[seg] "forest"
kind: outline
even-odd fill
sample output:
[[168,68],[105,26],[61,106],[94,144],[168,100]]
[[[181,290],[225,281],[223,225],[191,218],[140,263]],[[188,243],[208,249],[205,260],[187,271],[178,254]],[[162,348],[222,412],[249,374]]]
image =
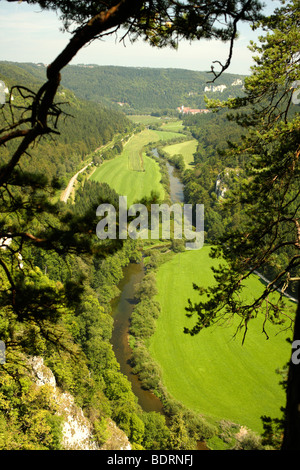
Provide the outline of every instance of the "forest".
[[[211,78],[207,72],[199,72],[181,69],[169,69],[106,66],[86,65],[67,65],[62,78],[62,85],[71,90],[81,99],[102,104],[114,109],[120,109],[127,114],[143,113],[150,114],[160,113],[177,114],[177,107],[184,105],[193,108],[205,108],[205,97],[207,93],[210,97],[226,99],[230,96],[237,96],[241,94],[244,77],[236,74],[224,73],[218,84],[225,85],[226,89],[206,92],[205,87],[211,88],[218,85],[207,83]],[[42,79],[45,68],[44,64],[29,64],[19,63],[18,66],[36,79]],[[1,66],[6,63],[0,62]]]
[[[33,149],[29,160],[22,162],[24,169],[37,168],[41,174],[47,175],[49,179],[55,178],[65,185],[68,180],[77,170],[82,168],[82,162],[87,159],[89,155],[94,153],[96,149],[112,141],[115,136],[123,136],[132,130],[132,124],[123,113],[105,107],[92,102],[87,102],[79,98],[70,90],[63,88],[59,92],[58,101],[62,102],[67,117],[64,121],[64,132],[52,139],[51,137],[40,142],[39,150]],[[1,63],[0,70],[0,78],[11,91],[14,98],[14,103],[22,102],[24,92],[16,87],[21,83],[23,87],[30,88],[34,86],[36,91],[42,82],[40,78],[16,64],[9,64]],[[1,153],[2,165],[12,149],[7,147]]]

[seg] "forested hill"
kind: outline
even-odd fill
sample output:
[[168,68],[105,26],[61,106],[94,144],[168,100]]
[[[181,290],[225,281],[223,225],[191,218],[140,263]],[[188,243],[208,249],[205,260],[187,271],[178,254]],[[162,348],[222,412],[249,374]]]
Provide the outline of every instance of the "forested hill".
[[[126,114],[160,112],[164,110],[176,112],[177,107],[182,106],[201,109],[205,107],[204,97],[226,99],[230,96],[236,96],[242,94],[244,76],[240,75],[224,73],[215,83],[209,83],[213,77],[210,73],[179,69],[149,68],[88,65],[69,65],[62,72],[62,85],[74,92],[77,96],[87,100],[113,106],[117,109],[122,109]],[[19,67],[38,78],[45,77],[45,64],[18,64]]]
[[[40,140],[39,145],[30,150],[30,160],[25,158],[21,161],[26,169],[26,161],[32,167],[38,168],[41,173],[47,174],[49,178],[57,177],[61,180],[68,178],[83,166],[83,162],[89,153],[111,141],[116,135],[128,133],[132,128],[131,122],[120,109],[114,110],[101,104],[86,101],[78,96],[72,91],[62,86],[59,90],[56,101],[59,103],[66,115],[61,115],[57,124],[57,129],[62,133],[53,137],[48,136]],[[46,79],[45,67],[39,67],[34,65],[18,64],[10,62],[0,62],[0,80],[4,82],[7,90],[16,85],[24,87],[36,93]],[[13,99],[12,104],[20,106],[24,105],[24,97],[29,94],[29,90],[13,88],[12,93]],[[8,143],[7,147],[2,149],[1,156],[1,162],[7,158],[12,144]],[[11,119],[9,107],[5,106],[3,110],[4,115],[0,118]],[[5,97],[8,101],[8,91]],[[16,107],[14,111],[16,117]]]

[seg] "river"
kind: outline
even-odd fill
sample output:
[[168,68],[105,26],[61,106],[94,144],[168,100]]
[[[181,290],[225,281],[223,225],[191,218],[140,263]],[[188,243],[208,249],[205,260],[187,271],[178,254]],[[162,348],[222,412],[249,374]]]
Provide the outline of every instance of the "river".
[[146,412],[154,411],[163,413],[163,407],[161,401],[151,392],[142,388],[142,385],[137,375],[132,373],[132,368],[130,364],[131,350],[128,340],[129,333],[130,319],[131,314],[135,305],[134,295],[136,286],[142,279],[144,275],[144,267],[142,263],[131,263],[123,269],[123,273],[124,277],[118,286],[121,292],[119,296],[111,302],[114,321],[114,326],[111,340],[116,358],[120,365],[120,369],[123,374],[127,376],[132,385],[132,389],[137,398],[140,405]]
[[[142,409],[147,412],[157,412],[164,414],[162,402],[151,392],[143,388],[138,376],[132,373],[132,368],[130,363],[131,351],[128,340],[129,336],[130,318],[135,305],[135,297],[134,299],[136,285],[142,280],[145,272],[143,262],[139,263],[131,263],[123,269],[123,278],[118,286],[121,292],[119,296],[114,299],[111,304],[114,321],[114,326],[111,341],[116,358],[120,366],[120,370],[130,381],[134,394],[135,394]],[[181,182],[176,174],[175,168],[168,162],[166,162],[170,183],[170,195],[172,203],[184,203],[184,186]],[[197,450],[208,450],[207,445],[203,442],[197,442]],[[152,152],[156,157],[159,157],[156,147]]]
[[[171,202],[174,203],[183,203],[184,201],[184,186],[177,175],[176,174],[176,169],[167,161],[166,160],[166,165],[168,172],[170,184],[170,194]],[[156,147],[152,151],[152,152],[155,157],[160,158]]]
[[[113,300],[111,304],[112,308],[112,315],[114,319],[114,326],[111,341],[115,355],[120,366],[121,373],[128,377],[132,387],[132,390],[136,396],[140,405],[144,411],[155,411],[163,414],[163,406],[160,400],[151,392],[143,388],[138,376],[132,373],[132,368],[130,364],[131,350],[128,341],[131,314],[135,305],[134,300],[135,287],[143,279],[144,273],[144,267],[143,263],[131,263],[123,269],[123,278],[118,287],[121,291],[120,295]],[[177,202],[183,202],[184,198],[183,191],[183,185],[176,174],[175,168],[166,161],[170,183],[170,195],[172,203]],[[159,157],[156,147],[152,152],[156,157]]]
[[[118,287],[121,292],[119,296],[114,299],[111,304],[114,321],[114,326],[111,341],[116,358],[120,365],[120,369],[123,374],[127,376],[131,383],[133,391],[137,398],[140,405],[145,412],[154,411],[163,413],[163,406],[160,400],[151,392],[143,388],[138,376],[132,373],[132,368],[130,364],[131,350],[128,342],[130,322],[130,317],[135,304],[134,301],[135,287],[142,279],[144,275],[144,268],[143,263],[131,263],[123,269],[123,278]],[[179,179],[173,166],[168,162],[166,162],[170,183],[170,195],[172,203],[184,201],[183,185]],[[151,152],[157,157],[159,157],[156,147]]]

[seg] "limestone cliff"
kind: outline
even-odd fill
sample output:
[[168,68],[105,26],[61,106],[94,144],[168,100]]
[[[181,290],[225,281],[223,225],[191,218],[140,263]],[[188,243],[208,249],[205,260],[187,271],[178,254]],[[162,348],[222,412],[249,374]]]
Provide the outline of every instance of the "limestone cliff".
[[57,406],[57,414],[63,418],[63,430],[62,450],[104,450],[108,449],[119,450],[130,450],[131,447],[127,437],[122,430],[117,427],[115,423],[108,419],[107,424],[108,438],[106,443],[100,447],[96,443],[93,433],[93,428],[91,424],[84,414],[81,408],[77,406],[72,395],[67,392],[62,392],[57,386],[54,375],[50,369],[44,365],[43,357],[31,357],[28,361],[33,381],[39,387],[51,387],[53,399]]

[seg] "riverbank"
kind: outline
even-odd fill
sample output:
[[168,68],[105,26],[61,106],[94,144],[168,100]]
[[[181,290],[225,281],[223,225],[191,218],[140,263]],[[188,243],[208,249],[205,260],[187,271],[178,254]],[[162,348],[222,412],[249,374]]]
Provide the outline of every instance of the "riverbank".
[[110,160],[104,161],[94,173],[91,179],[95,181],[105,182],[120,195],[127,196],[128,206],[145,198],[150,197],[153,191],[158,194],[159,198],[163,200],[168,196],[161,182],[162,177],[158,163],[152,158],[147,155],[145,148],[150,144],[154,146],[158,142],[163,141],[167,142],[173,140],[176,133],[145,129],[140,132],[135,134],[127,144],[121,154]]
[[[244,346],[242,343],[243,331],[238,332],[239,319],[232,318],[223,325],[217,325],[202,331],[193,337],[184,333],[184,328],[190,328],[197,322],[197,316],[187,318],[185,309],[188,305],[188,301],[197,302],[200,294],[193,288],[193,283],[205,287],[214,283],[212,267],[218,265],[220,261],[211,259],[209,255],[210,247],[205,245],[201,250],[179,253],[158,268],[156,275],[156,282],[158,293],[156,298],[161,307],[161,314],[157,320],[155,332],[149,343],[150,354],[160,366],[164,385],[173,397],[186,406],[216,421],[225,419],[259,433],[263,431],[261,416],[265,415],[280,418],[280,408],[285,405],[285,392],[279,384],[281,378],[276,371],[282,369],[289,358],[289,345],[286,341],[287,333],[279,335],[277,326],[270,323],[266,326],[270,340],[266,341],[265,336],[261,333],[264,320],[263,312],[251,321]],[[245,285],[242,295],[251,297],[263,290],[263,284],[254,275]]]
[[[157,249],[149,250],[144,263],[132,264],[123,269],[124,277],[118,286],[122,293],[112,302],[114,325],[112,339],[113,349],[120,366],[120,370],[130,381],[133,391],[137,397],[140,405],[144,411],[149,413],[154,412],[164,415],[169,428],[173,429],[180,422],[182,437],[178,438],[177,448],[188,449],[208,450],[204,440],[216,435],[216,428],[210,424],[199,414],[193,412],[172,397],[162,383],[160,372],[155,361],[151,356],[148,350],[147,342],[155,330],[155,322],[160,314],[159,306],[150,294],[157,294],[152,276],[155,259],[158,263]],[[174,254],[166,246],[159,260],[171,260]]]
[[[114,326],[112,338],[113,349],[122,373],[130,380],[132,389],[143,411],[164,414],[172,422],[181,416],[184,428],[189,436],[195,442],[210,439],[218,435],[217,421],[226,416],[207,413],[209,421],[205,420],[202,415],[206,414],[205,407],[196,407],[194,403],[188,403],[173,393],[172,387],[165,379],[164,367],[166,367],[175,378],[174,367],[161,366],[164,356],[160,353],[155,355],[155,351],[150,349],[157,334],[156,326],[160,321],[163,312],[159,311],[162,303],[161,298],[158,306],[153,303],[153,294],[143,299],[136,294],[136,288],[140,286],[144,297],[146,290],[144,281],[149,282],[148,274],[152,272],[163,263],[159,260],[160,252],[151,248],[145,261],[146,273],[143,265],[138,265],[131,264],[124,269],[124,277],[119,286],[121,295],[112,302],[114,321]],[[147,156],[159,163],[162,175],[164,167],[167,171],[168,184],[165,180],[165,191],[168,191],[171,203],[177,202],[184,203],[184,187],[171,163],[166,158],[161,158],[157,147],[148,144],[146,151],[150,149],[152,154]],[[174,256],[174,246],[170,241],[170,248],[163,254],[165,266]],[[162,294],[165,301],[176,300],[180,293],[180,286],[177,286],[176,293],[166,296]],[[172,292],[176,278],[181,273],[177,271],[171,275],[171,285],[167,289],[168,294]],[[171,320],[164,328],[162,336],[164,344],[169,344],[165,337],[165,333],[172,323],[171,337],[174,325]],[[196,398],[195,387],[189,388],[185,385],[184,395],[191,393]],[[180,348],[181,337],[175,335],[177,339],[176,347]],[[187,280],[187,275],[181,281],[181,287]],[[188,346],[181,353],[187,356]],[[240,429],[240,425],[236,424],[235,432]],[[173,312],[178,308],[178,304],[173,306]],[[191,287],[195,278],[189,280]],[[182,370],[186,370],[186,365],[182,364]],[[153,292],[157,295],[157,291],[153,287]],[[176,357],[174,349],[172,355]]]
[[116,358],[120,366],[120,371],[127,376],[131,384],[133,392],[137,398],[140,405],[144,411],[149,412],[153,411],[163,413],[163,406],[161,402],[155,395],[144,388],[142,383],[137,374],[134,374],[131,363],[132,361],[132,350],[129,343],[129,337],[130,319],[134,308],[137,302],[135,295],[137,286],[142,280],[145,274],[145,270],[143,262],[138,263],[131,263],[123,269],[123,278],[118,285],[120,292],[119,296],[112,300],[111,304],[112,312],[112,316],[114,320],[114,326],[112,334],[111,341]]
[[[130,381],[133,390],[140,404],[144,411],[161,413],[165,415],[170,426],[178,419],[182,419],[182,426],[189,441],[188,448],[208,450],[204,440],[212,437],[217,430],[198,414],[186,408],[179,402],[173,399],[163,385],[157,365],[149,353],[147,341],[153,334],[155,330],[155,322],[159,315],[159,307],[156,302],[152,300],[152,294],[156,293],[155,285],[151,282],[152,270],[157,268],[160,263],[172,259],[178,247],[169,240],[168,247],[161,243],[144,247],[145,263],[131,264],[124,269],[124,277],[119,286],[121,293],[112,303],[114,326],[112,338],[113,349],[120,366],[121,372],[125,374]],[[184,202],[183,186],[175,172],[175,168],[166,160],[160,158],[156,148],[150,150],[162,167],[166,166],[168,174],[170,195],[171,202]]]
[[[232,370],[241,370],[240,379],[230,392],[220,379],[223,375],[215,364],[213,375],[207,368],[214,356],[210,345],[203,361],[197,357],[203,350],[195,339],[182,335],[185,319],[185,308],[188,302],[188,295],[182,296],[182,292],[188,293],[198,278],[206,281],[212,277],[208,256],[205,263],[196,259],[198,255],[181,253],[175,257],[182,260],[186,256],[192,258],[185,267],[179,263],[168,277],[158,283],[158,299],[162,310],[160,316],[155,319],[155,328],[151,330],[152,320],[148,315],[143,317],[139,324],[148,326],[149,333],[145,335],[145,328],[138,329],[136,317],[141,311],[140,304],[132,310],[130,331],[132,336],[134,372],[138,375],[142,384],[151,391],[157,394],[162,401],[167,414],[172,413],[175,408],[207,415],[209,422],[218,425],[221,421],[224,429],[224,420],[231,424],[226,424],[226,435],[231,444],[240,430],[244,430],[243,435],[251,436],[256,439],[254,431],[259,434],[262,432],[262,422],[259,417],[267,410],[273,415],[279,417],[280,407],[284,405],[284,393],[278,384],[279,378],[272,368],[274,357],[278,357],[278,368],[283,367],[283,363],[279,363],[279,357],[288,356],[288,348],[284,348],[284,340],[275,341],[270,349],[269,343],[260,346],[259,354],[255,355],[254,343],[261,344],[262,338],[256,326],[255,340],[250,341],[250,347],[237,352],[233,343],[230,357],[227,361]],[[151,149],[156,159],[163,160],[167,167],[172,193],[171,201],[184,202],[184,188],[169,162],[160,157],[156,147]],[[228,351],[227,340],[221,328],[220,334],[214,332],[217,344],[221,341],[220,352]],[[247,354],[252,358],[250,365],[241,361],[236,362],[236,358]],[[152,268],[158,259],[153,250],[153,258],[147,261]],[[251,287],[255,292],[261,286],[257,278]],[[176,258],[164,264],[164,269],[168,271]],[[201,374],[197,376],[196,382],[190,385],[200,370],[204,371],[205,379]],[[250,381],[255,374],[257,370],[257,378],[247,390]],[[195,391],[195,390],[201,390],[201,401]],[[176,326],[178,321],[181,325],[180,333]],[[181,319],[174,313],[181,311]],[[257,395],[257,405],[252,406]],[[211,384],[207,384],[207,378],[211,378]],[[215,446],[227,446],[219,442]],[[155,275],[160,276],[160,268]],[[156,324],[164,326],[156,329]],[[201,362],[200,368],[194,365]],[[166,311],[172,315],[166,317]],[[220,364],[223,371],[223,359]],[[170,341],[173,337],[172,347]],[[232,377],[237,375],[232,372]]]

